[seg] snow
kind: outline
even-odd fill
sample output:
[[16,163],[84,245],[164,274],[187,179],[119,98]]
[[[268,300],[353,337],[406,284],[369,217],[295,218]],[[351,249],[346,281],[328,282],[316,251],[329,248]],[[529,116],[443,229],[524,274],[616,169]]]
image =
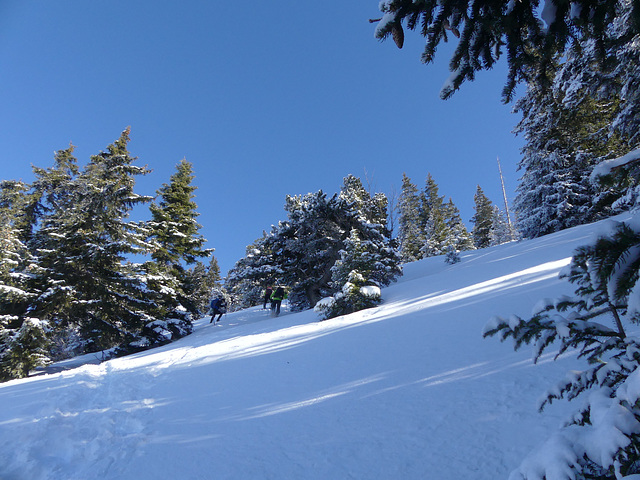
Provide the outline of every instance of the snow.
[[618,399],[591,398],[603,423],[595,426],[592,443],[578,447],[571,443],[571,429],[554,433],[576,408],[571,403],[555,402],[541,414],[535,409],[538,397],[568,372],[585,367],[572,351],[553,361],[556,352],[545,353],[534,366],[528,347],[514,353],[510,344],[482,338],[481,331],[496,314],[508,319],[528,318],[541,299],[573,293],[572,285],[556,277],[576,247],[590,239],[598,225],[578,227],[541,238],[463,253],[461,262],[450,266],[440,256],[405,265],[405,276],[382,292],[383,305],[323,322],[313,310],[294,314],[285,309],[277,319],[259,307],[225,315],[219,325],[209,324],[207,317],[196,322],[194,333],[170,345],[97,364],[95,355],[48,367],[50,373],[0,384],[0,478],[16,480],[90,479],[148,480],[181,478],[260,479],[476,479],[521,478],[528,467],[541,478],[539,456],[559,461],[548,463],[554,478],[571,478],[561,459],[575,456],[581,448],[607,457],[602,436],[620,435],[609,426],[637,429],[616,407],[620,401],[632,401],[640,395],[640,373],[629,377]]
[[360,293],[365,296],[372,297],[380,297],[381,295],[381,289],[377,286],[364,286],[360,288]]
[[595,181],[598,177],[603,176],[609,175],[615,168],[623,166],[638,160],[640,160],[640,149],[636,149],[621,157],[615,159],[603,161],[594,168],[590,176],[591,181]]

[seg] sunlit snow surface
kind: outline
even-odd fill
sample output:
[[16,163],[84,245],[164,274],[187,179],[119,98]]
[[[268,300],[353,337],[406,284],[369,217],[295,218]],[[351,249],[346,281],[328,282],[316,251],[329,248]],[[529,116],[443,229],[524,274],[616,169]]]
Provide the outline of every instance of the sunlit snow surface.
[[590,239],[594,226],[583,226],[539,239],[462,254],[462,262],[448,266],[440,256],[405,266],[405,277],[382,291],[383,306],[322,322],[314,311],[272,317],[259,307],[225,315],[219,325],[210,324],[208,318],[197,321],[195,333],[169,346],[127,357],[0,385],[0,480],[79,479],[377,479],[494,480],[507,477],[525,456],[562,424],[574,406],[560,402],[539,414],[536,409],[538,398],[568,370],[580,368],[580,363],[571,352],[555,362],[551,353],[534,366],[528,348],[513,353],[511,344],[481,337],[482,328],[492,316],[515,314],[527,318],[540,300],[574,292],[569,284],[556,278],[559,270],[568,263],[573,249]]

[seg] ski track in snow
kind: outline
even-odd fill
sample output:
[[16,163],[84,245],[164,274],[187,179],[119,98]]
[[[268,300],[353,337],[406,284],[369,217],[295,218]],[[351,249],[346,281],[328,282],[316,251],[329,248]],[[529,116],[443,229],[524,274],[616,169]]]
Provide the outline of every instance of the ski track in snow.
[[139,396],[142,388],[140,375],[134,378],[125,370],[119,372],[112,361],[98,365],[89,365],[52,376],[42,394],[44,402],[38,406],[31,419],[23,418],[19,436],[10,440],[20,445],[17,458],[7,458],[6,451],[13,455],[17,452],[6,441],[0,448],[2,465],[16,464],[20,467],[3,473],[2,480],[19,479],[61,480],[67,478],[68,472],[74,470],[75,466],[82,466],[73,477],[79,479],[101,478],[108,479],[117,479],[132,456],[140,454],[148,435],[146,420],[154,401]]

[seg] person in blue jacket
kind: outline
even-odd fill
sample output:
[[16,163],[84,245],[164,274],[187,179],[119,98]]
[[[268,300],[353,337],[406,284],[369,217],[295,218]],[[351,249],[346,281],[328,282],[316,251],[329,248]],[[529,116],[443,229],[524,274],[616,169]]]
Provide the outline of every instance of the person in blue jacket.
[[212,317],[211,318],[210,323],[213,323],[216,315],[219,315],[215,323],[219,322],[224,313],[226,313],[226,303],[224,298],[214,298],[211,302]]

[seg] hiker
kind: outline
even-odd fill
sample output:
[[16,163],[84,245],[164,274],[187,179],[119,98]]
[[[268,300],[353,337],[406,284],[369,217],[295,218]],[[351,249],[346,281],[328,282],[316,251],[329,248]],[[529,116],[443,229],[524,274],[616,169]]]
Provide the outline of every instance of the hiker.
[[283,299],[287,298],[287,295],[283,286],[278,286],[272,294],[270,298],[271,300],[271,312],[272,316],[278,316],[280,312],[281,303]]
[[271,296],[273,292],[273,290],[272,286],[267,286],[267,287],[265,291],[264,296],[263,310],[267,309],[266,308],[267,302],[270,301]]
[[216,323],[220,321],[221,317],[226,313],[226,303],[224,297],[220,298],[214,298],[211,302],[211,306],[212,314],[211,318],[210,323],[213,323],[216,315],[220,315],[216,321]]

